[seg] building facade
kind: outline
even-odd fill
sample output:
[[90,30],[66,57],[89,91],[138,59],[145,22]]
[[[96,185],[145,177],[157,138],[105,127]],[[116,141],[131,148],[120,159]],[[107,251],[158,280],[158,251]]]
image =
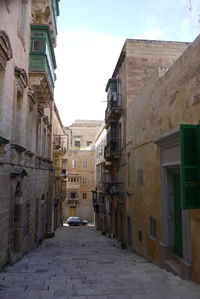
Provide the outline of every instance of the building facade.
[[56,65],[54,53],[54,48],[56,44],[56,18],[59,13],[58,8],[58,1],[54,0],[39,1],[35,0],[30,1],[19,0],[15,1],[0,1],[0,150],[0,217],[1,221],[0,232],[1,236],[0,249],[0,268],[7,263],[15,261],[46,236],[54,231],[53,209],[54,203],[54,171],[52,157],[52,115],[54,80],[55,82],[54,72]]
[[152,76],[154,72],[158,69],[163,73],[181,55],[188,45],[187,43],[165,42],[156,41],[134,40],[127,39],[124,45],[112,76],[108,81],[106,88],[107,96],[107,108],[105,114],[105,126],[107,130],[106,143],[104,155],[106,161],[110,163],[109,170],[109,180],[105,184],[106,188],[105,193],[105,197],[110,202],[107,208],[110,216],[109,233],[117,238],[121,242],[122,246],[132,247],[131,234],[132,227],[131,216],[129,213],[129,196],[131,195],[133,187],[131,176],[132,169],[131,162],[131,141],[130,143],[128,132],[133,133],[134,128],[131,123],[132,118],[129,107],[134,102],[135,98],[145,84]]
[[106,144],[106,134],[107,132],[105,128],[105,123],[103,123],[96,137],[95,144],[95,165],[96,173],[95,175],[96,187],[93,191],[93,204],[95,215],[95,225],[97,229],[102,231],[102,233],[108,233],[108,229],[107,225],[109,222],[109,216],[108,209],[107,211],[106,207],[108,204],[105,199],[105,185],[106,181],[109,181],[109,167],[110,163],[105,160],[104,156],[104,152]]
[[65,179],[66,187],[66,198],[63,204],[63,215],[65,220],[70,216],[78,216],[87,220],[90,222],[94,222],[94,214],[92,204],[92,195],[91,191],[95,188],[95,137],[102,123],[101,121],[83,120],[78,120],[67,128],[67,133],[69,137],[69,146],[66,154],[64,157],[66,160],[67,173],[67,178]]
[[[156,72],[137,96],[129,109],[130,113],[128,117],[129,128],[127,135],[131,144],[130,149],[131,180],[133,185],[132,191],[127,200],[127,211],[131,217],[132,229],[130,238],[133,249],[144,256],[149,260],[155,262],[186,279],[192,279],[200,283],[199,233],[200,234],[198,221],[200,213],[199,188],[200,184],[199,177],[199,124],[200,108],[199,85],[199,62],[200,36],[186,49],[181,57],[163,74]],[[135,130],[130,130],[131,126]]]
[[55,186],[54,209],[54,229],[55,229],[63,225],[63,220],[62,203],[65,199],[66,195],[66,182],[65,182],[67,170],[67,159],[64,157],[67,152],[69,145],[69,137],[65,128],[63,125],[59,115],[59,113],[56,107],[55,103],[54,102],[53,115],[53,122],[52,120],[53,126],[53,157],[55,172]]

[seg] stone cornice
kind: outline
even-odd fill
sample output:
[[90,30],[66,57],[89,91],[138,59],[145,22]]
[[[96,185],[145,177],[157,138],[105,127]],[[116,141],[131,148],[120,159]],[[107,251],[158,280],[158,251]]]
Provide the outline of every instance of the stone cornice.
[[25,70],[21,68],[18,68],[17,65],[14,69],[15,76],[20,86],[21,91],[22,90],[27,87],[28,81],[27,75]]
[[10,42],[8,36],[5,31],[0,30],[0,66],[5,69],[7,61],[9,61],[13,56],[13,54]]

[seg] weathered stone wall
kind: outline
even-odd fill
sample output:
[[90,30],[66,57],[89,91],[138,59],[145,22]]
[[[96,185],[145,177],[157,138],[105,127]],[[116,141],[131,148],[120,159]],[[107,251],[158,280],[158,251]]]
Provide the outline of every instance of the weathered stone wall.
[[[89,120],[78,120],[70,126],[67,130],[69,137],[69,148],[64,158],[67,159],[67,172],[68,176],[66,180],[66,199],[63,203],[63,211],[65,219],[70,216],[70,207],[74,206],[67,203],[70,198],[70,193],[74,192],[78,193],[77,204],[73,212],[78,216],[91,222],[95,221],[94,220],[94,213],[92,203],[92,191],[95,187],[95,138],[102,123],[101,121]],[[79,177],[78,182],[68,184],[68,178],[74,174]],[[74,143],[78,141],[81,142],[77,145]],[[82,194],[86,194],[86,197],[87,198],[83,198],[85,195]]]
[[37,95],[29,87],[29,73],[30,23],[32,23],[31,8],[31,1],[18,1],[0,1],[0,225],[0,233],[1,237],[0,248],[0,267],[4,266],[7,262],[14,262],[45,237],[46,233],[54,231],[52,214],[54,193],[54,173],[51,152],[51,114],[48,118],[44,110],[39,107],[39,100]]
[[[190,124],[198,124],[200,108],[199,83],[200,79],[199,72],[199,62],[200,38],[199,36],[187,49],[183,54],[161,78],[158,73],[151,78],[140,93],[134,100],[130,107],[128,119],[128,127],[134,128],[128,132],[128,139],[132,141],[131,151],[132,159],[131,163],[133,170],[132,176],[133,184],[133,191],[128,200],[128,209],[133,217],[133,248],[151,260],[158,261],[159,255],[159,246],[161,221],[160,217],[161,205],[160,150],[154,142],[154,140],[174,129],[179,128],[181,123]],[[191,234],[192,275],[195,280],[200,281],[200,271],[199,273],[200,261],[199,254],[200,248],[199,237],[200,233],[199,226],[199,210],[189,210],[190,220],[188,228]],[[157,234],[156,239],[150,238],[148,228],[148,220],[149,216],[155,218],[157,223]],[[143,171],[143,184],[138,183],[138,170]],[[138,231],[142,230],[142,241],[138,241]]]

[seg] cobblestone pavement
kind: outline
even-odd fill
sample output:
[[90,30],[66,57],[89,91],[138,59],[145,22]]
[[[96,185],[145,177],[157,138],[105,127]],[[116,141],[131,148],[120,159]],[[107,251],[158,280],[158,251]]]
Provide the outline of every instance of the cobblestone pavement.
[[187,299],[195,299],[200,298],[200,286],[192,282],[182,280],[178,277],[146,261],[141,257],[125,249],[118,248],[116,241],[104,236],[97,232],[93,226],[83,227],[71,227],[65,226],[56,232],[56,238],[44,240],[42,244],[28,254],[20,261],[16,264],[12,266],[8,266],[0,275],[0,298],[5,299],[50,299],[54,298],[61,299],[155,299],[178,299],[182,298]]

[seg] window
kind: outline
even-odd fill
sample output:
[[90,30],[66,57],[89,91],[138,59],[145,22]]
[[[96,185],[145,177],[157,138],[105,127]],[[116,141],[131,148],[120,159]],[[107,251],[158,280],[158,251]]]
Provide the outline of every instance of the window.
[[143,170],[138,170],[137,173],[137,181],[140,186],[143,186],[144,184],[143,174]]
[[77,166],[76,160],[72,160],[72,168],[76,168]]
[[44,52],[44,41],[42,40],[33,40],[32,45],[32,52]]
[[156,237],[156,221],[153,217],[149,217],[149,233],[151,237],[155,239]]
[[71,192],[69,195],[70,198],[78,198],[78,193],[74,192]]
[[86,199],[87,198],[87,194],[85,193],[83,193],[82,196],[83,199]]
[[86,145],[87,143],[87,146],[90,146],[92,143],[92,141],[87,141]]
[[131,187],[131,172],[130,157],[130,153],[128,153],[127,158],[127,177],[128,187]]
[[78,147],[80,147],[80,141],[79,140],[75,140],[75,141],[74,145]]
[[69,182],[79,182],[79,178],[73,177],[70,178],[69,176],[68,181]]
[[181,193],[182,205],[183,209],[200,209],[199,184],[200,165],[199,163],[200,159],[199,150],[199,139],[200,125],[184,125],[184,124],[180,126],[180,135],[181,141],[180,139],[181,157],[181,165],[180,169],[181,173]]
[[141,243],[142,241],[142,232],[140,228],[138,231],[138,239]]
[[83,181],[82,179],[83,184],[87,184],[87,177],[83,177]]
[[87,168],[87,160],[84,160],[83,163],[83,168]]

